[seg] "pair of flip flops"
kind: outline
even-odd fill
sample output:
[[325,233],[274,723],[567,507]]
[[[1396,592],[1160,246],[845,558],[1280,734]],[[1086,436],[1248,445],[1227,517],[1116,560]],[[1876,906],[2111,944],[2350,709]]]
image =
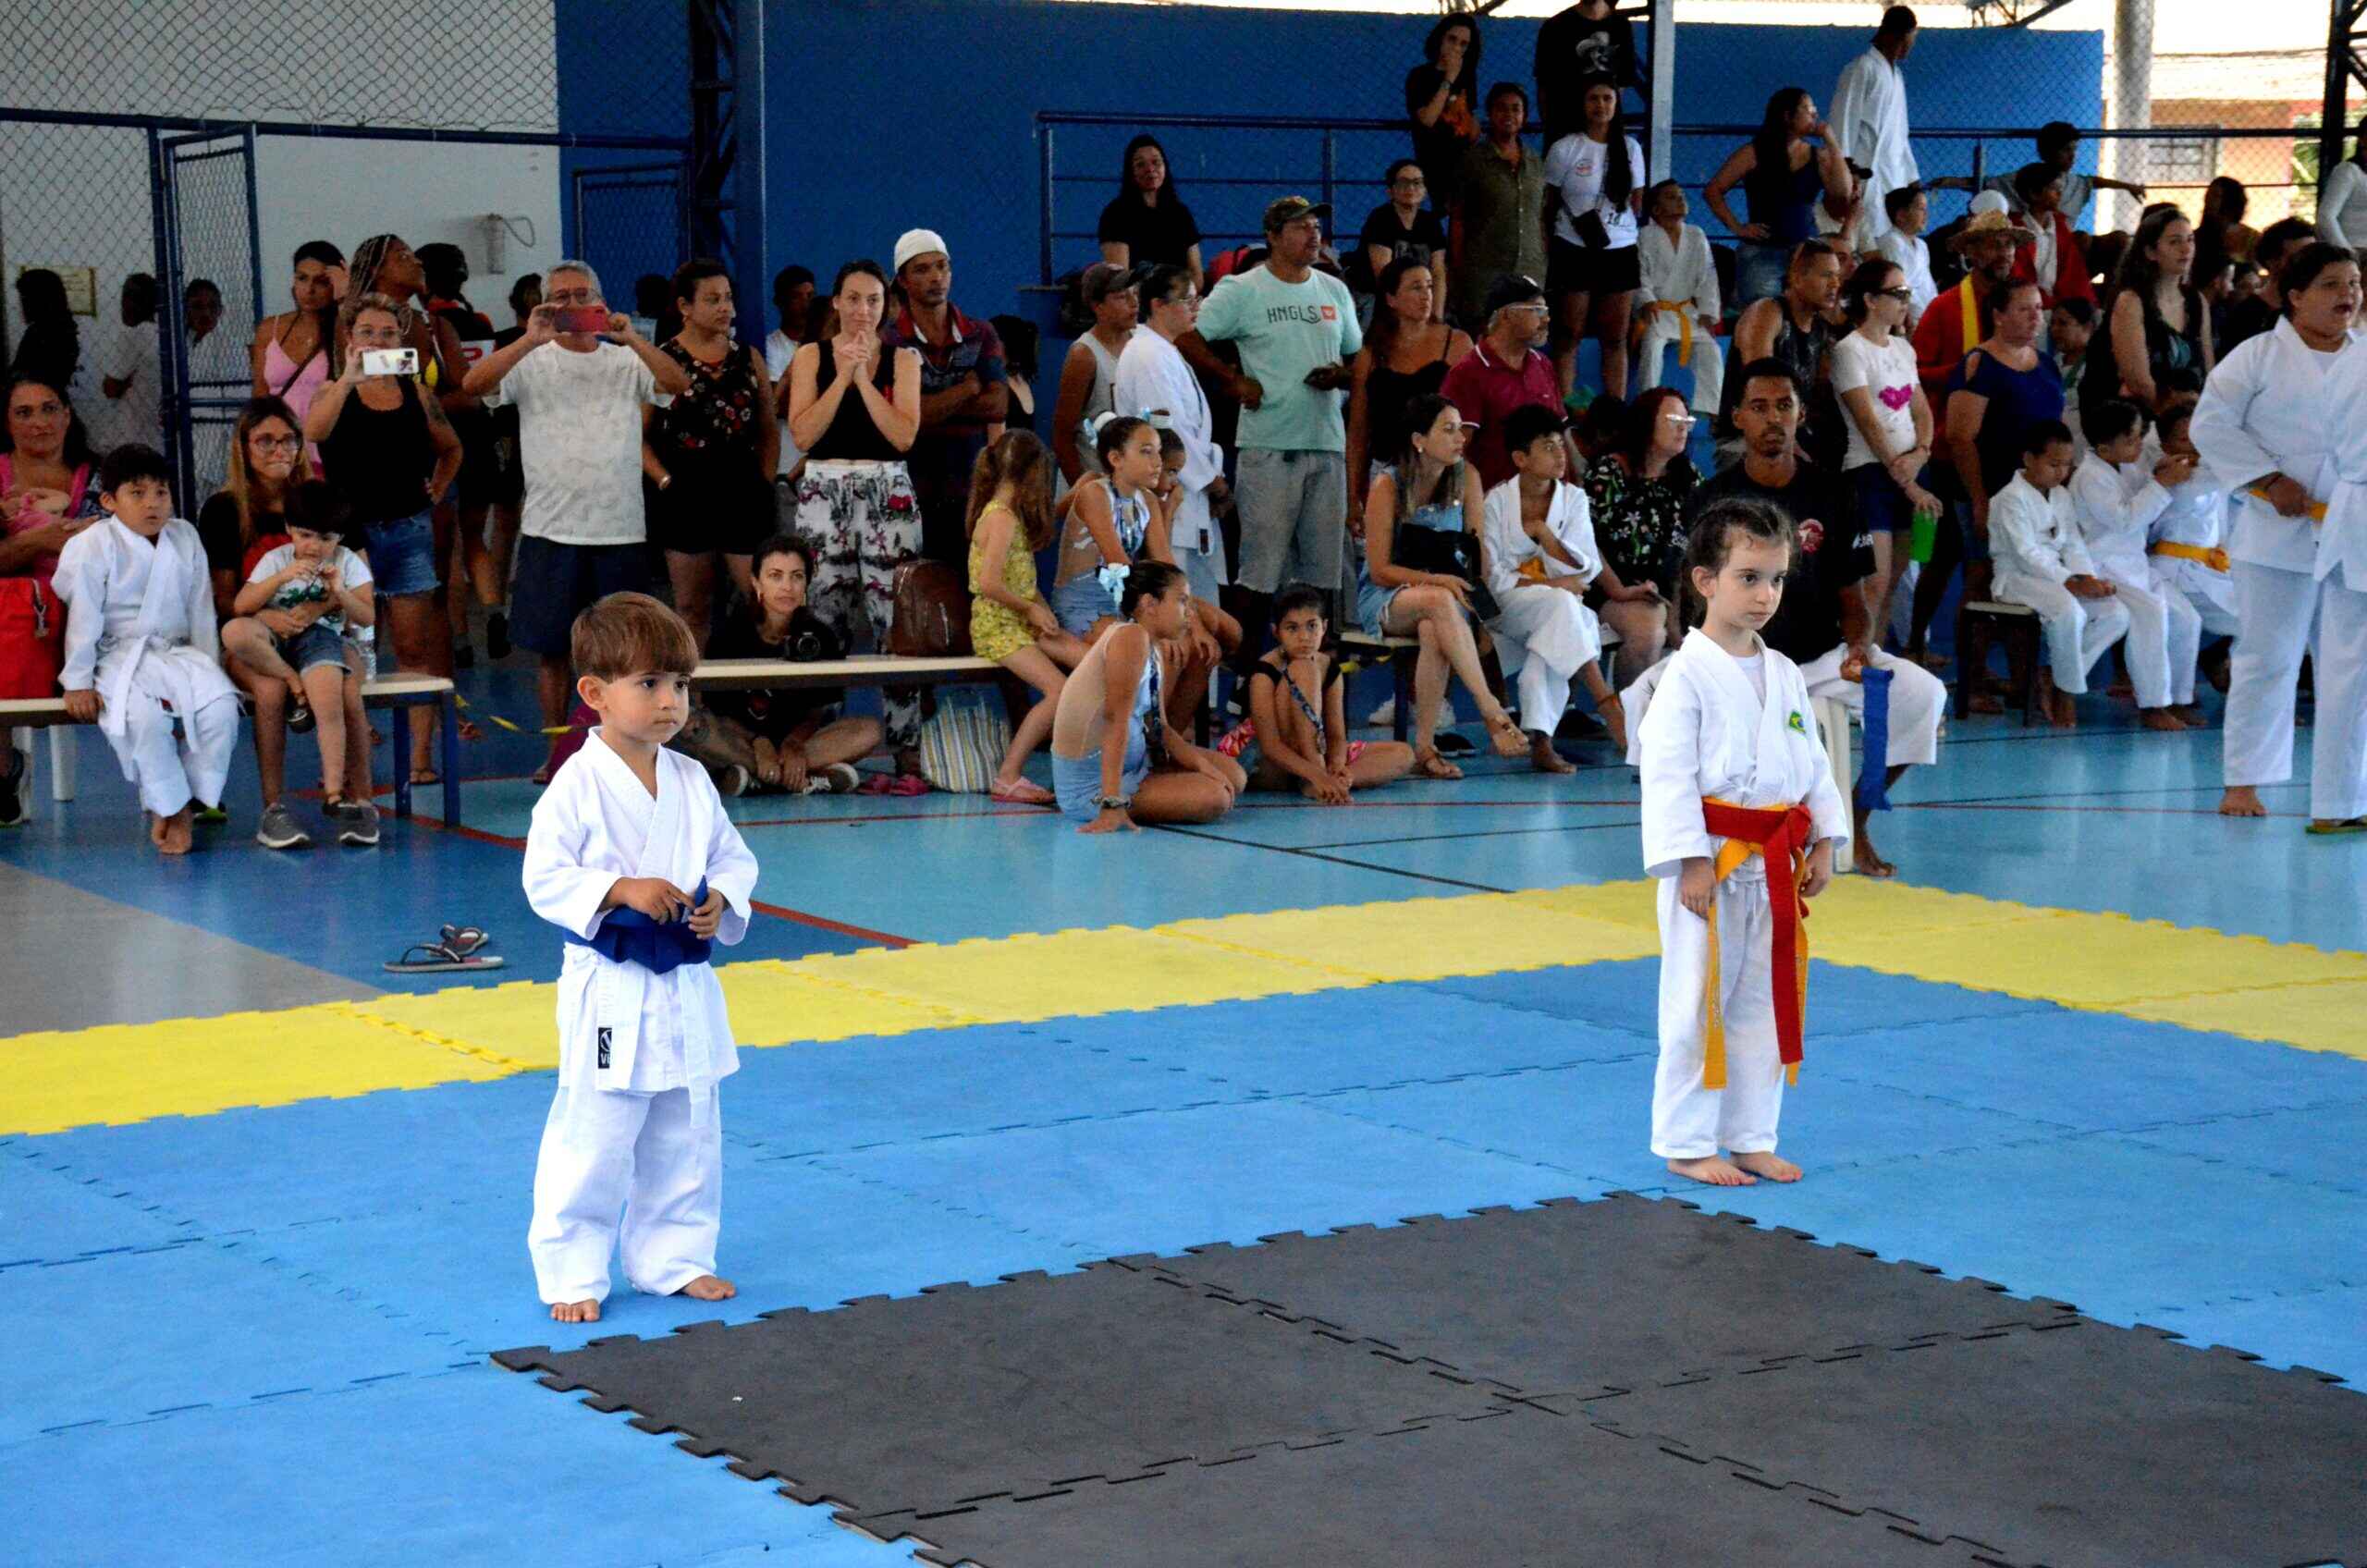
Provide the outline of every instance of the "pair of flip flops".
[[504,967],[507,959],[482,951],[492,940],[488,933],[475,926],[448,925],[441,926],[437,941],[412,944],[399,960],[386,962],[383,968],[389,973],[411,974],[484,971]]

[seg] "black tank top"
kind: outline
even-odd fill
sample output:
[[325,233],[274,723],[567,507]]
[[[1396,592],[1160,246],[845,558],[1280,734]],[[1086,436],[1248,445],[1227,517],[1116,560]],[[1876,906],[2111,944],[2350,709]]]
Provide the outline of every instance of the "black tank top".
[[1410,373],[1397,373],[1378,356],[1367,377],[1367,394],[1369,415],[1368,455],[1373,460],[1393,462],[1401,455],[1404,438],[1404,417],[1415,398],[1440,391],[1448,372],[1444,348],[1438,358]]
[[[807,455],[810,459],[901,461],[906,454],[893,447],[879,430],[867,407],[854,388],[850,388],[840,402],[832,422]],[[816,394],[827,391],[837,376],[833,345],[826,339],[816,344],[819,357],[816,377]],[[886,344],[872,382],[885,396],[892,392],[895,350]]]
[[350,392],[328,437],[321,443],[325,476],[333,492],[352,508],[357,523],[385,522],[409,518],[431,507],[424,486],[433,471],[435,451],[416,380],[405,376],[397,382],[402,399],[396,409],[382,411],[366,407],[358,386]]

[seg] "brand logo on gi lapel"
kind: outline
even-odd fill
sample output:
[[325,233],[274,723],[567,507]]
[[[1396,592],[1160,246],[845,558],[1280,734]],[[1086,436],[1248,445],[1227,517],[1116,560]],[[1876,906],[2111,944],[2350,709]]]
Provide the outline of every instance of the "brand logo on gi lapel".
[[[608,1070],[611,1065],[611,1050],[612,1030],[608,1027],[600,1027],[597,1031],[597,1067],[601,1070]],[[1797,728],[1798,715],[1794,714],[1794,721]]]
[[[1805,735],[1807,731],[1803,715],[1796,709],[1789,712],[1786,723],[1789,729]],[[606,1066],[607,1030],[602,1030],[602,1064]]]

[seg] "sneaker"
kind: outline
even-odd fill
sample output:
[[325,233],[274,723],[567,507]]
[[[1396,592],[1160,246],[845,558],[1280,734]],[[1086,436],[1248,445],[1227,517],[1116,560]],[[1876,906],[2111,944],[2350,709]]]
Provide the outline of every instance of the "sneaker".
[[356,847],[374,847],[379,841],[379,815],[374,803],[357,801],[342,801],[325,805],[325,815],[337,830],[339,844]]
[[505,613],[496,611],[488,614],[485,628],[486,655],[489,661],[498,662],[509,655],[510,649],[509,620]]
[[262,812],[255,838],[256,842],[267,849],[280,851],[307,847],[313,843],[313,839],[300,827],[284,802],[276,802],[265,806]]
[[744,795],[752,786],[754,779],[751,771],[742,765],[726,765],[714,778],[719,795],[730,798],[737,798]]
[[1394,696],[1385,700],[1369,714],[1365,722],[1367,727],[1389,726],[1393,725],[1396,708]]
[[858,787],[862,779],[859,772],[851,764],[838,763],[809,772],[805,790],[808,794],[829,793],[852,793]]
[[6,764],[9,769],[4,777],[0,777],[0,828],[22,826],[28,819],[22,798],[22,788],[30,773],[28,759],[21,750],[0,739],[0,764]]

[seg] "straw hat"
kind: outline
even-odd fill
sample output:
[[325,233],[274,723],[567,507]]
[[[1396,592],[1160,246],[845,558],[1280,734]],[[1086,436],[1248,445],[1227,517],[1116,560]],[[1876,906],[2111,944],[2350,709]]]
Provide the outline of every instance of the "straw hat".
[[1994,237],[2005,237],[2014,248],[2034,241],[2035,237],[2032,231],[2017,223],[2004,211],[1984,211],[1973,214],[1949,242],[1952,250],[1960,254],[1978,242]]

